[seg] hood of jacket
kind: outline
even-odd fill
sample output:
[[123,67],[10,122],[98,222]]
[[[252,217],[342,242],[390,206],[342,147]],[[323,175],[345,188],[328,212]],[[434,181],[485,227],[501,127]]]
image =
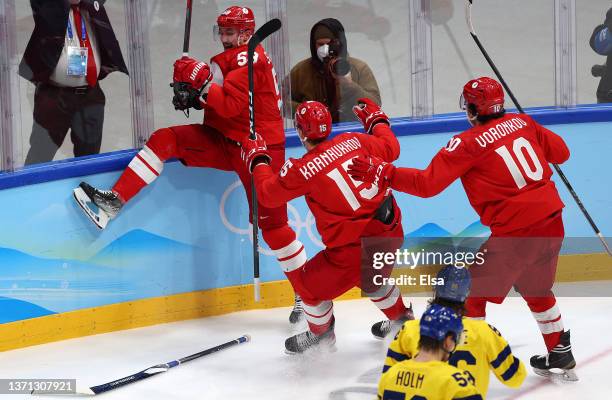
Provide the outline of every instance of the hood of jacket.
[[323,63],[319,59],[317,55],[317,50],[315,41],[314,36],[317,27],[322,25],[328,28],[331,32],[335,34],[335,39],[338,39],[342,45],[341,57],[346,58],[348,53],[347,48],[347,43],[345,35],[345,31],[343,26],[340,21],[334,18],[326,18],[315,23],[311,29],[310,34],[310,42],[311,60],[314,65],[319,69],[323,69]]

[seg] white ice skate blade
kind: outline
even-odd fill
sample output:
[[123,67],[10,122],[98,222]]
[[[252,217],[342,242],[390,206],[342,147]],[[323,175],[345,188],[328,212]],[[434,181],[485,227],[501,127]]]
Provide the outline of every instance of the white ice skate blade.
[[533,368],[534,373],[540,376],[548,378],[552,381],[561,383],[574,382],[580,380],[573,369],[561,369],[545,370],[541,369]]
[[107,225],[110,219],[104,211],[98,207],[93,202],[79,186],[73,190],[73,195],[75,200],[80,207],[93,223],[100,229],[104,229]]

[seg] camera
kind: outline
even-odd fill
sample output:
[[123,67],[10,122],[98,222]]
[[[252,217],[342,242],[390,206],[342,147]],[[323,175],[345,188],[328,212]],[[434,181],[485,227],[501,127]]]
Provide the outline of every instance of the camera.
[[328,67],[330,72],[336,75],[342,76],[347,75],[350,71],[350,65],[346,57],[342,55],[342,43],[337,38],[329,43],[328,58]]
[[591,69],[591,73],[593,77],[602,77],[606,69],[606,64],[601,65],[595,64],[597,65],[593,65]]

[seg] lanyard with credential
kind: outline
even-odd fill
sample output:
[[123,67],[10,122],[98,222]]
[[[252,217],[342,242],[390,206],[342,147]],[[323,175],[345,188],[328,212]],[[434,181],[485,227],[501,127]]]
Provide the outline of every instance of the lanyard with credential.
[[[81,44],[84,44],[86,39],[86,28],[84,20],[83,15],[81,15]],[[72,29],[70,18],[68,18],[67,29],[67,33],[70,41],[72,42],[73,38],[73,34]]]

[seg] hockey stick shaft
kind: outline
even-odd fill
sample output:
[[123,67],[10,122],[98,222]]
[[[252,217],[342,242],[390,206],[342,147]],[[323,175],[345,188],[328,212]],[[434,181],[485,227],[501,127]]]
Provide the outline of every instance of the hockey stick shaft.
[[93,395],[105,392],[142,380],[149,378],[152,376],[165,372],[170,369],[182,364],[217,352],[236,345],[250,341],[250,335],[244,335],[233,340],[188,356],[162,364],[156,365],[134,374],[103,384],[95,386],[89,388],[89,391],[81,392],[77,392],[77,394],[84,394]]
[[184,41],[183,42],[183,56],[188,56],[189,52],[190,38],[191,27],[192,7],[192,0],[187,0],[185,19]]
[[[504,88],[510,97],[515,106],[520,113],[525,113],[523,109],[516,98],[493,61],[480,41],[476,33],[472,23],[471,12],[471,7],[473,3],[473,0],[466,0],[466,20],[470,34],[474,41]],[[604,248],[609,255],[612,255],[611,251],[603,235],[578,196],[573,187],[561,169],[557,164],[552,164],[555,170],[567,188],[573,198],[595,233],[601,241]]]
[[[251,139],[256,139],[255,124],[254,91],[254,54],[258,45],[270,35],[280,29],[282,25],[279,19],[272,19],[263,25],[253,34],[248,43],[247,62],[248,70],[249,98],[249,135]],[[255,185],[253,176],[251,178],[252,204],[252,226],[253,230],[252,234],[253,238],[253,271],[254,301],[260,302],[260,272],[258,234],[258,204]]]

